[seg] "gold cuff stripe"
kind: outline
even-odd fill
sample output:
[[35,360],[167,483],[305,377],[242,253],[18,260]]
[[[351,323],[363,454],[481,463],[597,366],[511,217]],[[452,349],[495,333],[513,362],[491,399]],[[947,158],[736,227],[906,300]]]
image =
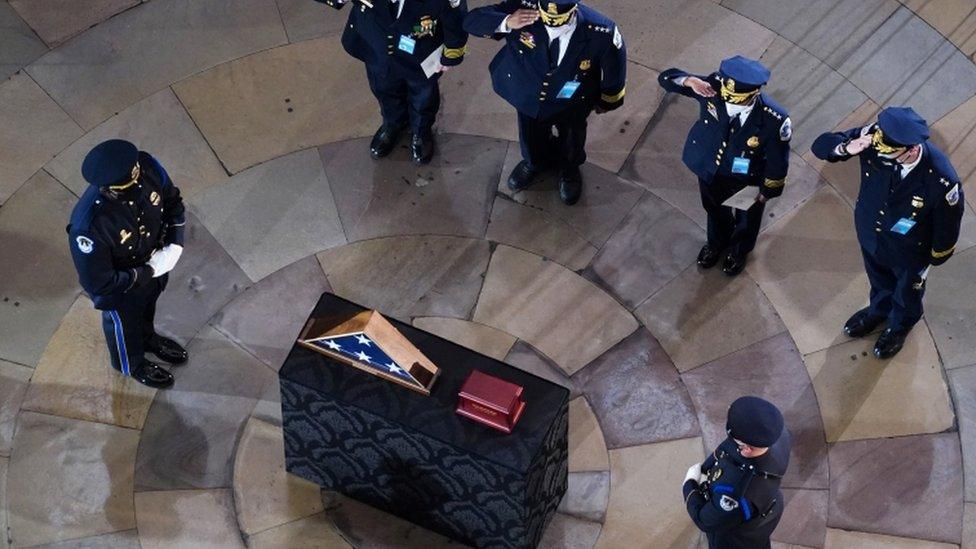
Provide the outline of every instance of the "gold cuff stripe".
[[764,182],[764,186],[768,188],[775,188],[784,187],[786,180],[786,178],[776,180],[767,178]]
[[444,48],[443,53],[444,57],[448,59],[455,59],[463,57],[467,53],[468,49],[467,45],[460,48]]
[[614,103],[621,100],[625,96],[626,92],[626,88],[623,88],[620,92],[614,95],[601,94],[601,99],[605,102],[610,103]]
[[933,249],[931,253],[932,257],[936,259],[940,259],[941,258],[946,257],[953,253],[955,248],[955,244],[947,250],[943,251],[937,251]]

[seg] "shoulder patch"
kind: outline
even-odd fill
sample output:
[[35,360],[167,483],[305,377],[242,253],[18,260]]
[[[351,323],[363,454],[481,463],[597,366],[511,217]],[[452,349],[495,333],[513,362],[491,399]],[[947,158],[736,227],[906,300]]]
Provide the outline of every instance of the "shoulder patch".
[[727,512],[731,512],[735,510],[739,507],[739,503],[733,498],[728,495],[722,494],[718,502],[719,506],[722,510]]
[[960,192],[959,185],[957,182],[950,190],[946,195],[946,199],[947,203],[951,206],[956,206],[959,202],[960,196]]
[[623,39],[618,26],[615,25],[614,28],[613,42],[614,46],[618,49],[623,49]]
[[792,137],[792,125],[790,117],[786,117],[781,126],[779,132],[781,141],[789,141]]
[[85,254],[89,254],[93,252],[94,246],[94,242],[90,238],[83,236],[76,236],[76,244],[80,252]]

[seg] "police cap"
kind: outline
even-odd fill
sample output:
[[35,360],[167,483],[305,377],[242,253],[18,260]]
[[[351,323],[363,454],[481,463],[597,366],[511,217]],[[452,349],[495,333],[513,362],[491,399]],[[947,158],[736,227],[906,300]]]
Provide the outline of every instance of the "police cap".
[[138,161],[139,149],[129,141],[114,139],[99,143],[87,154],[82,164],[81,172],[84,178],[89,184],[100,187],[120,184],[131,179],[133,169]]
[[882,131],[886,144],[905,147],[922,143],[929,138],[930,132],[926,121],[915,111],[909,107],[887,107],[878,116],[878,126]]
[[779,438],[784,428],[784,419],[779,409],[771,403],[761,398],[753,396],[744,396],[733,402],[729,409],[726,427],[728,434],[732,437],[751,446],[763,448],[772,446]]

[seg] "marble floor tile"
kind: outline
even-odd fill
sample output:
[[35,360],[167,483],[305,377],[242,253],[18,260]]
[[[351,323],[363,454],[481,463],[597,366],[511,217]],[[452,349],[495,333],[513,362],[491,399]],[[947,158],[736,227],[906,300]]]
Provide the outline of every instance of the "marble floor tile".
[[856,547],[860,549],[952,549],[958,547],[958,545],[915,539],[850,531],[832,528],[828,528],[824,548],[829,549],[844,549]]
[[971,336],[976,328],[976,295],[968,281],[976,265],[976,250],[972,248],[954,257],[941,266],[933,268],[928,279],[924,304],[925,308],[925,320],[931,331],[944,366],[948,369],[976,363],[976,349],[972,343]]
[[680,488],[685,472],[690,465],[701,461],[704,456],[701,438],[696,437],[622,449],[612,450],[610,454],[611,466],[611,488],[606,520],[596,548],[645,547],[648,540],[654,540],[657,546],[672,548],[696,548],[699,542],[699,531],[687,515]]
[[42,55],[49,49],[6,1],[0,5],[0,80],[4,80]]
[[728,408],[735,399],[745,395],[755,395],[766,399],[778,406],[783,413],[792,438],[792,450],[788,472],[783,481],[784,486],[793,488],[826,489],[828,485],[827,448],[817,397],[811,384],[800,355],[788,334],[784,332],[682,375],[682,379],[690,395],[701,423],[706,449],[714,448],[727,437],[725,430]]
[[[327,143],[371,135],[380,124],[379,109],[369,90],[362,63],[343,52],[338,33],[326,38],[306,41],[257,53],[214,68],[175,84],[173,88],[224,165],[232,174],[281,155]],[[341,17],[346,14],[329,14]]]
[[167,287],[159,299],[156,320],[157,331],[174,338],[185,344],[216,313],[242,291],[251,285],[249,278],[191,211],[187,213],[184,252],[175,269],[170,273]]
[[7,476],[7,509],[10,540],[13,547],[22,547],[131,529],[136,525],[132,505],[133,483],[133,464],[139,439],[139,431],[112,426],[23,411],[20,416]]
[[319,486],[285,471],[285,454],[281,428],[257,419],[250,419],[245,427],[239,443],[234,465],[234,500],[238,523],[244,535],[250,535],[319,513],[324,510]]
[[505,363],[569,389],[571,393],[570,399],[581,395],[571,380],[552,360],[545,356],[529,344],[518,339],[504,359]]
[[107,534],[58,542],[36,546],[36,549],[140,549],[138,532],[134,529],[119,532],[115,532]]
[[430,549],[459,548],[464,546],[431,531],[347,497],[330,492],[323,492],[326,499],[326,516],[332,523],[340,534],[349,544],[358,549],[384,549],[388,548],[417,549]]
[[928,23],[959,48],[966,56],[971,57],[976,53],[976,39],[974,35],[976,31],[976,7],[971,0],[955,0],[936,2],[929,0],[902,0],[903,4]]
[[181,548],[200,547],[244,548],[234,513],[233,495],[230,490],[194,490],[189,491],[145,492],[135,494],[135,504],[140,542],[143,549]]
[[172,0],[161,2],[148,2],[108,20],[35,61],[26,70],[83,128],[90,129],[116,112],[181,79],[227,61],[286,42],[284,28],[274,3],[263,0]]
[[407,321],[414,316],[444,316],[468,318],[477,301],[489,260],[489,242],[448,236],[404,236],[363,241],[321,253],[317,257],[335,293],[362,305],[379,310],[385,315]]
[[785,489],[784,493],[785,511],[772,537],[778,541],[800,546],[815,547],[823,547],[826,534],[828,499],[828,492],[824,490],[805,490]]
[[783,321],[755,282],[750,277],[741,275],[731,278],[717,269],[703,271],[693,265],[634,310],[636,314],[669,355],[679,371],[683,372],[741,349],[784,331]]
[[497,197],[493,204],[486,236],[488,240],[510,245],[548,258],[576,272],[586,267],[597,253],[598,249],[564,221],[543,210],[520,204],[505,197]]
[[[801,207],[820,189],[827,184],[818,170],[799,154],[793,152],[790,156],[790,165],[788,178],[783,195],[767,203],[764,215],[761,232],[766,232],[783,218],[791,212]],[[765,237],[760,236],[760,240]]]
[[248,537],[247,542],[249,548],[254,549],[353,549],[339,534],[323,512],[309,517],[279,526]]
[[11,0],[10,4],[48,46],[56,47],[75,35],[82,32],[123,11],[139,4],[141,0],[98,0],[83,2],[68,0]]
[[971,503],[967,502],[964,506],[963,537],[962,538],[962,549],[971,549],[976,546],[976,503]]
[[546,354],[568,374],[573,374],[636,329],[638,323],[625,309],[595,286],[562,267],[537,256],[506,246],[499,246],[494,252],[472,320],[501,329],[526,341]]
[[[500,47],[500,43],[475,36],[470,36],[468,42],[468,52],[463,63],[444,75],[439,82],[442,100],[435,127],[439,131],[517,141],[518,135],[516,110],[493,90],[489,68],[489,64]],[[468,3],[469,10],[473,8],[473,3]]]
[[79,292],[77,273],[73,267],[65,228],[77,199],[44,172],[39,172],[0,209],[0,358],[33,367],[37,362],[64,314],[75,300]]
[[186,201],[203,191],[224,184],[228,179],[227,174],[171,89],[166,88],[134,104],[92,129],[45,165],[45,170],[79,196],[90,186],[82,177],[80,168],[87,153],[97,144],[108,139],[126,139],[152,155],[162,164]]
[[948,377],[952,392],[954,407],[958,419],[959,433],[961,441],[965,483],[965,501],[976,501],[976,365],[968,367],[961,368],[947,372]]
[[325,171],[331,186],[346,235],[350,242],[385,236],[412,234],[433,234],[481,237],[485,234],[499,170],[505,156],[508,143],[498,140],[452,134],[437,136],[438,153],[428,166],[415,166],[405,145],[380,162],[370,159],[367,139],[355,140],[325,146],[320,149]]
[[29,381],[33,372],[31,369],[20,365],[0,360],[0,456],[8,457],[11,451],[16,419],[27,391]]
[[627,307],[633,309],[677,276],[695,261],[704,238],[701,228],[686,216],[659,198],[647,193],[623,221],[597,255],[584,275],[606,289]]
[[573,380],[592,405],[610,449],[696,436],[700,434],[692,402],[671,360],[651,334],[642,327],[574,375]]
[[[920,324],[910,334],[902,351],[893,358],[886,361],[876,359],[872,354],[873,338],[850,341],[803,357],[820,403],[827,442],[941,432],[953,426],[953,411],[947,388],[943,378],[936,349],[924,325]],[[926,402],[925,407],[906,407],[905,402]]]
[[309,2],[302,0],[275,0],[283,21],[288,38],[291,43],[318,38],[342,31],[348,19],[350,10],[339,11],[318,2]]
[[539,549],[592,549],[598,538],[601,528],[601,524],[581,519],[560,513],[555,513],[538,545]]
[[265,392],[257,402],[251,414],[252,417],[277,426],[281,426],[282,422],[282,415],[279,378],[275,377],[265,389]]
[[[330,288],[318,260],[313,256],[296,262],[268,276],[245,290],[224,307],[211,319],[210,323],[240,346],[272,368],[279,370],[319,297]],[[275,319],[270,324],[267,319]]]
[[939,146],[942,151],[949,155],[951,163],[961,179],[970,205],[976,201],[976,96],[974,96],[941,119],[931,125],[932,141]]
[[6,489],[7,477],[7,473],[9,466],[9,459],[6,457],[0,457],[0,534],[0,549],[9,549],[9,540],[8,542],[9,532],[7,522],[8,509],[7,508],[7,494]]
[[174,387],[165,393],[185,392],[257,399],[265,395],[267,387],[276,376],[273,370],[219,331],[210,326],[205,326],[186,347],[190,358],[185,365],[172,368],[176,381]]
[[610,485],[610,473],[606,471],[594,471],[592,472],[574,472],[569,474],[568,481],[568,489],[559,506],[558,511],[579,519],[601,523],[604,519],[608,501]]
[[962,467],[958,435],[954,433],[837,443],[830,450],[831,481],[828,525],[837,528],[960,544],[963,513],[963,490]]
[[237,174],[226,184],[203,194],[193,201],[194,211],[203,224],[251,279],[257,281],[284,267],[324,249],[335,247],[346,243],[330,184],[326,178],[317,150],[309,149],[271,160]]
[[569,472],[577,472],[606,471],[609,467],[607,448],[601,427],[585,397],[578,397],[570,401],[569,418]]
[[853,224],[853,213],[848,204],[829,188],[821,188],[802,207],[787,215],[761,237],[746,271],[755,279],[790,331],[801,353],[806,354],[846,341],[841,329],[848,318],[867,304],[869,289]]
[[[847,203],[852,209],[859,193],[860,179],[859,162],[851,161],[830,163],[816,158],[810,150],[801,151],[803,160],[822,176]],[[881,109],[874,101],[867,100],[846,117],[833,128],[822,128],[820,132],[831,131],[842,132],[876,122],[878,114]]]
[[413,325],[419,328],[462,346],[498,360],[503,360],[516,341],[515,337],[492,327],[460,319],[445,317],[421,317],[413,319]]
[[141,384],[132,377],[127,377],[112,368],[102,328],[102,316],[86,297],[79,297],[69,310],[52,338],[34,371],[23,405],[24,409],[60,416],[138,429],[142,428],[156,391]]
[[[82,129],[26,73],[20,72],[0,82],[0,204],[4,203],[39,169],[56,154],[82,134]],[[6,4],[0,4],[0,10],[7,8]]]

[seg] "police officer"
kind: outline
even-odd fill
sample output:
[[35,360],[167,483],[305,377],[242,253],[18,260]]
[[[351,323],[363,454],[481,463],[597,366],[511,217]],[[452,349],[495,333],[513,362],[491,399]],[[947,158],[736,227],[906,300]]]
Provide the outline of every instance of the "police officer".
[[174,268],[182,252],[185,222],[183,202],[179,191],[157,160],[125,140],[108,140],[94,147],[82,162],[82,174],[90,185],[75,206],[68,227],[70,249],[81,285],[101,312],[112,366],[120,372],[154,388],[167,388],[173,385],[173,375],[145,357],[147,352],[170,364],[184,364],[188,358],[185,350],[174,341],[155,333],[154,320],[157,299],[167,284],[167,273]]
[[561,200],[568,205],[576,204],[582,194],[582,179],[579,168],[586,160],[585,150],[587,118],[592,110],[602,113],[621,107],[625,95],[626,51],[620,31],[613,21],[576,0],[507,0],[498,4],[472,10],[465,19],[465,29],[470,33],[507,42],[490,64],[494,90],[517,109],[522,160],[513,170],[508,180],[509,188],[516,191],[528,188],[546,168],[558,168],[560,175],[559,190]]
[[923,315],[922,299],[930,265],[941,265],[952,255],[959,235],[964,206],[964,200],[960,179],[944,154],[927,140],[930,133],[927,123],[912,108],[888,107],[881,112],[876,123],[842,132],[822,134],[811,147],[817,157],[831,162],[844,161],[857,156],[860,162],[861,184],[855,211],[855,226],[871,288],[869,306],[855,313],[843,327],[849,337],[862,337],[871,333],[886,320],[887,326],[875,343],[874,355],[883,359],[892,357],[901,349],[908,333]]
[[[340,10],[348,3],[354,4],[341,40],[344,48],[352,56],[364,62],[370,87],[380,106],[383,122],[370,143],[370,153],[375,158],[385,157],[393,150],[402,131],[409,125],[412,134],[411,149],[414,164],[430,163],[434,148],[432,128],[440,105],[439,79],[441,73],[462,62],[466,51],[467,34],[462,30],[462,22],[467,11],[466,0],[315,0]],[[430,59],[435,73],[428,77],[422,64]]]
[[[678,93],[697,100],[700,105],[700,113],[687,138],[683,153],[683,162],[698,177],[702,204],[707,213],[707,242],[698,255],[697,264],[706,269],[715,265],[725,250],[723,272],[734,277],[744,269],[747,256],[754,248],[760,230],[766,201],[782,194],[787,177],[792,129],[791,121],[786,111],[760,89],[770,78],[770,71],[758,61],[736,56],[722,61],[718,72],[705,76],[695,76],[677,69],[668,69],[659,75],[659,83],[666,91]],[[747,210],[733,208],[722,204],[748,186],[759,187],[755,199]]]
[[779,486],[788,466],[791,443],[790,433],[784,426],[783,416],[773,404],[758,397],[744,396],[733,402],[728,411],[726,430],[728,436],[702,464],[694,464],[688,471],[682,488],[688,512],[693,521],[706,535],[710,549],[758,549],[771,547],[770,537],[778,524],[784,509],[784,498]]

